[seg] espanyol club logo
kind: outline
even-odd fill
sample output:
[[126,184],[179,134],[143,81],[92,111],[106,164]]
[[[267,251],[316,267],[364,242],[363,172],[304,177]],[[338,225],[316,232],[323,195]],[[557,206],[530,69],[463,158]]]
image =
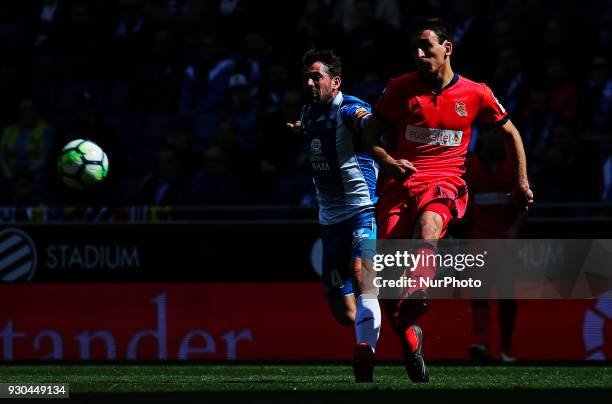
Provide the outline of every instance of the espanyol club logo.
[[310,151],[311,155],[318,155],[322,154],[322,148],[321,141],[318,139],[313,139],[310,146]]
[[457,114],[460,116],[466,117],[468,115],[465,104],[464,102],[456,102],[455,105],[455,109]]
[[0,231],[0,282],[30,281],[34,274],[36,268],[37,256],[35,245],[29,235],[18,229],[11,228]]
[[593,307],[586,310],[583,325],[583,339],[587,360],[608,360],[612,358],[612,340],[610,340],[610,334],[609,330],[612,329],[612,295],[609,291],[604,298],[599,299]]

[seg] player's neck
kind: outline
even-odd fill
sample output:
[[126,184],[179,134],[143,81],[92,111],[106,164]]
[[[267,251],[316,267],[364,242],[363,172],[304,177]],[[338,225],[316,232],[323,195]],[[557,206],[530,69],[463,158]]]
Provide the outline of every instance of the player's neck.
[[437,71],[430,75],[422,75],[422,77],[427,84],[435,91],[439,92],[440,91],[450,84],[454,77],[454,73],[450,65],[442,67]]
[[331,104],[338,93],[339,92],[335,92],[327,102],[321,103],[315,103],[311,104],[312,111],[317,115],[321,115],[326,114],[329,112]]

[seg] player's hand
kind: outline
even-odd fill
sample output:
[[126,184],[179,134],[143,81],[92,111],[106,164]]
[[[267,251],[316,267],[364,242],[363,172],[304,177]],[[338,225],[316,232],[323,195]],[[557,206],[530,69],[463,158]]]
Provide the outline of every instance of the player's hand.
[[534,195],[528,184],[517,185],[510,193],[509,196],[514,205],[522,212],[527,212],[534,199]]
[[385,174],[398,181],[402,182],[409,176],[417,171],[416,167],[410,161],[403,159],[395,159],[389,158],[386,162],[384,166]]
[[303,135],[303,130],[301,121],[297,121],[293,123],[287,123],[286,125],[288,129],[292,132],[297,135]]

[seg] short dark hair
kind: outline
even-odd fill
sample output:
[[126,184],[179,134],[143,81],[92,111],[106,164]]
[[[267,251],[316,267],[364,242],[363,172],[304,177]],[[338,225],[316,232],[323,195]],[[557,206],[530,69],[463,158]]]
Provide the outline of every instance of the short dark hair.
[[332,77],[336,76],[341,77],[342,71],[342,63],[340,58],[331,50],[321,50],[309,49],[304,55],[302,59],[302,66],[309,66],[316,62],[320,62],[327,67],[329,73]]
[[428,18],[426,19],[419,19],[414,21],[411,28],[409,37],[411,40],[413,36],[421,34],[424,30],[430,30],[434,32],[437,36],[440,44],[447,40],[451,39],[448,29],[442,20],[437,18]]

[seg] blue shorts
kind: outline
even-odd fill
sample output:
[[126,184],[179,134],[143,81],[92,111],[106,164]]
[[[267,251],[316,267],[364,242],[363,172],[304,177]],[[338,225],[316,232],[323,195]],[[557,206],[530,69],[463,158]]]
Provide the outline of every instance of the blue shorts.
[[352,258],[371,258],[375,253],[375,243],[377,230],[374,210],[362,211],[355,216],[342,222],[331,225],[322,225],[320,230],[323,247],[323,256],[322,275],[325,287],[326,297],[333,298],[353,294],[353,286],[352,282],[353,270],[351,263]]

